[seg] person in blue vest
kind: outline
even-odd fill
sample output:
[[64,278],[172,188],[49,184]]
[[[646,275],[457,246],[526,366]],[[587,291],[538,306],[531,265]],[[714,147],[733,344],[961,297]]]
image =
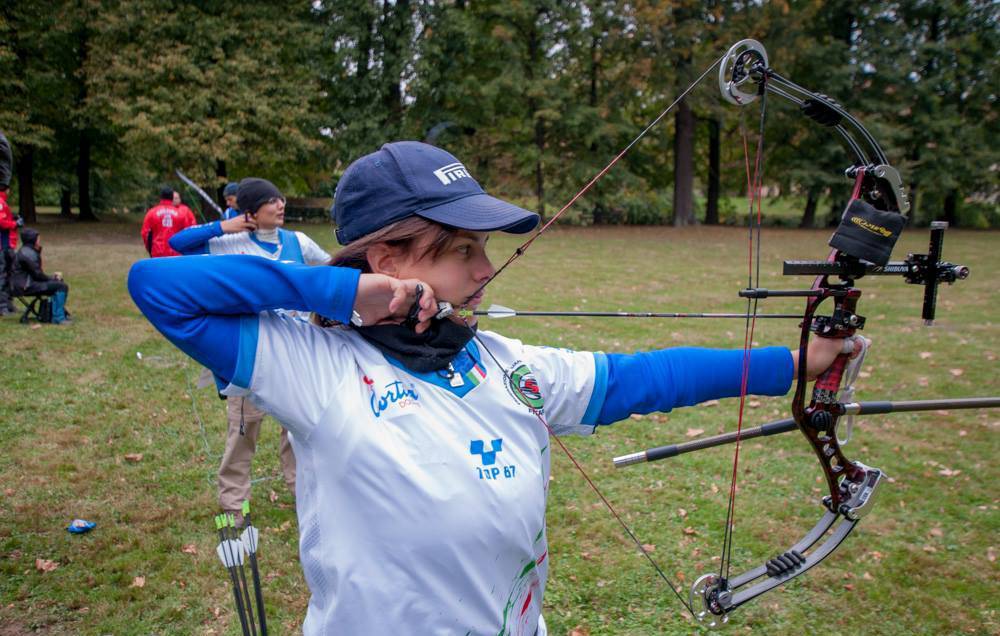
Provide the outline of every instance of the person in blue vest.
[[[246,178],[239,183],[235,202],[238,212],[235,217],[189,228],[173,236],[170,241],[171,247],[183,255],[203,254],[220,255],[255,255],[273,261],[291,262],[312,265],[327,264],[332,258],[303,232],[283,230],[285,198],[277,187],[266,179]],[[218,472],[219,502],[222,509],[233,514],[242,526],[242,502],[250,498],[251,482],[251,463],[263,418],[265,413],[244,397],[234,396],[227,400],[228,433],[226,447]],[[283,476],[291,492],[295,492],[295,456],[287,430],[282,425],[280,451]],[[309,314],[287,311],[289,317],[306,320]]]
[[230,182],[223,188],[223,196],[227,207],[222,214],[222,220],[229,220],[241,214],[238,208],[237,197],[239,186],[236,182]]

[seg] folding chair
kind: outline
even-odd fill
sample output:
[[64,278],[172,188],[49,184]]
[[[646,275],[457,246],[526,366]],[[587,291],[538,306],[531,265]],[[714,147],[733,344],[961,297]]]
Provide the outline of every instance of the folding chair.
[[46,293],[42,294],[13,295],[23,305],[25,309],[20,318],[20,323],[25,324],[34,319],[40,322],[51,322],[51,301],[52,293]]

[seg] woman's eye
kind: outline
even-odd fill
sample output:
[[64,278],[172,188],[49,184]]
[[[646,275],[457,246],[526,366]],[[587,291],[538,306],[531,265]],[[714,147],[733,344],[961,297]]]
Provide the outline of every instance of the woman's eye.
[[459,247],[458,246],[457,250],[460,254],[464,255],[468,255],[469,254],[471,249],[469,245],[463,245]]

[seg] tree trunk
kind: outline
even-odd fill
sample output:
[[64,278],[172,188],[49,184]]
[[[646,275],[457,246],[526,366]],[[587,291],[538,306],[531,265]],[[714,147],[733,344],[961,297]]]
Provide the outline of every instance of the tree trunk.
[[33,180],[34,146],[26,145],[18,148],[18,157],[16,163],[16,169],[18,181],[19,207],[19,212],[26,223],[36,223],[37,215]]
[[86,131],[81,131],[78,153],[77,169],[79,220],[84,221],[97,221],[98,219],[95,215],[92,206],[90,194],[91,142]]
[[[536,210],[544,222],[545,216],[545,188],[543,168],[543,162],[545,139],[545,132],[544,121],[537,115],[539,104],[535,97],[529,97],[527,105],[530,116],[534,118],[534,129],[533,142],[536,150],[535,177]],[[533,22],[528,33],[527,44],[528,57],[525,72],[529,84],[533,89],[535,80],[535,69],[540,67],[541,55],[540,46],[540,37],[537,31],[537,25]],[[538,9],[539,15],[544,10]]]
[[[77,122],[79,138],[77,164],[76,169],[78,189],[78,221],[98,221],[92,207],[90,185],[91,157],[91,150],[92,142],[86,121],[81,117]],[[76,103],[79,108],[83,109],[86,105],[88,94],[86,79],[82,71],[85,67],[89,54],[89,30],[84,24],[80,29],[77,36],[78,56],[78,79]]]
[[537,211],[544,220],[545,214],[545,198],[544,177],[542,160],[544,151],[545,139],[544,121],[540,118],[536,118],[535,125],[535,138],[534,138],[537,154],[535,170],[535,179],[537,203]]
[[950,227],[959,227],[959,221],[957,211],[958,193],[956,189],[952,189],[947,194],[944,200],[944,211],[943,209],[944,218],[948,223]]
[[675,118],[674,159],[675,180],[673,198],[673,226],[680,226],[693,225],[695,222],[693,206],[693,150],[695,118],[686,100],[679,102]]
[[718,225],[720,221],[719,216],[720,176],[720,124],[717,118],[709,118],[708,122],[709,130],[709,160],[705,224],[710,225]]
[[217,202],[224,210],[226,207],[224,193],[224,189],[228,182],[228,174],[225,160],[221,159],[217,159],[216,170],[217,179],[219,184],[216,190]]
[[401,85],[406,61],[411,19],[410,0],[398,0],[394,3],[386,2],[383,11],[383,54],[384,80],[383,105],[388,119],[387,123],[392,131],[398,130],[403,116],[403,99]]
[[915,181],[910,183],[908,197],[911,204],[909,214],[910,224],[914,225],[918,225],[921,220],[919,215],[922,204],[922,198],[920,195],[919,184]]
[[834,227],[838,226],[840,222],[846,207],[846,202],[842,199],[834,199],[831,204],[830,212],[826,223],[827,227]]
[[808,191],[806,204],[803,215],[800,221],[799,228],[812,228],[815,224],[817,207],[821,190],[818,186],[811,186]]
[[61,186],[60,203],[60,216],[67,219],[72,218],[71,199],[71,188],[67,185]]

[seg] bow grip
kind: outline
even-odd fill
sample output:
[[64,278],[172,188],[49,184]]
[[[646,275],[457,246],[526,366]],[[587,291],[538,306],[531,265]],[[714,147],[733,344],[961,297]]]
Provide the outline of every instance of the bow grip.
[[840,388],[842,377],[845,369],[850,358],[850,354],[840,353],[836,358],[830,367],[819,376],[815,382],[813,391],[814,399],[823,402],[832,402]]

